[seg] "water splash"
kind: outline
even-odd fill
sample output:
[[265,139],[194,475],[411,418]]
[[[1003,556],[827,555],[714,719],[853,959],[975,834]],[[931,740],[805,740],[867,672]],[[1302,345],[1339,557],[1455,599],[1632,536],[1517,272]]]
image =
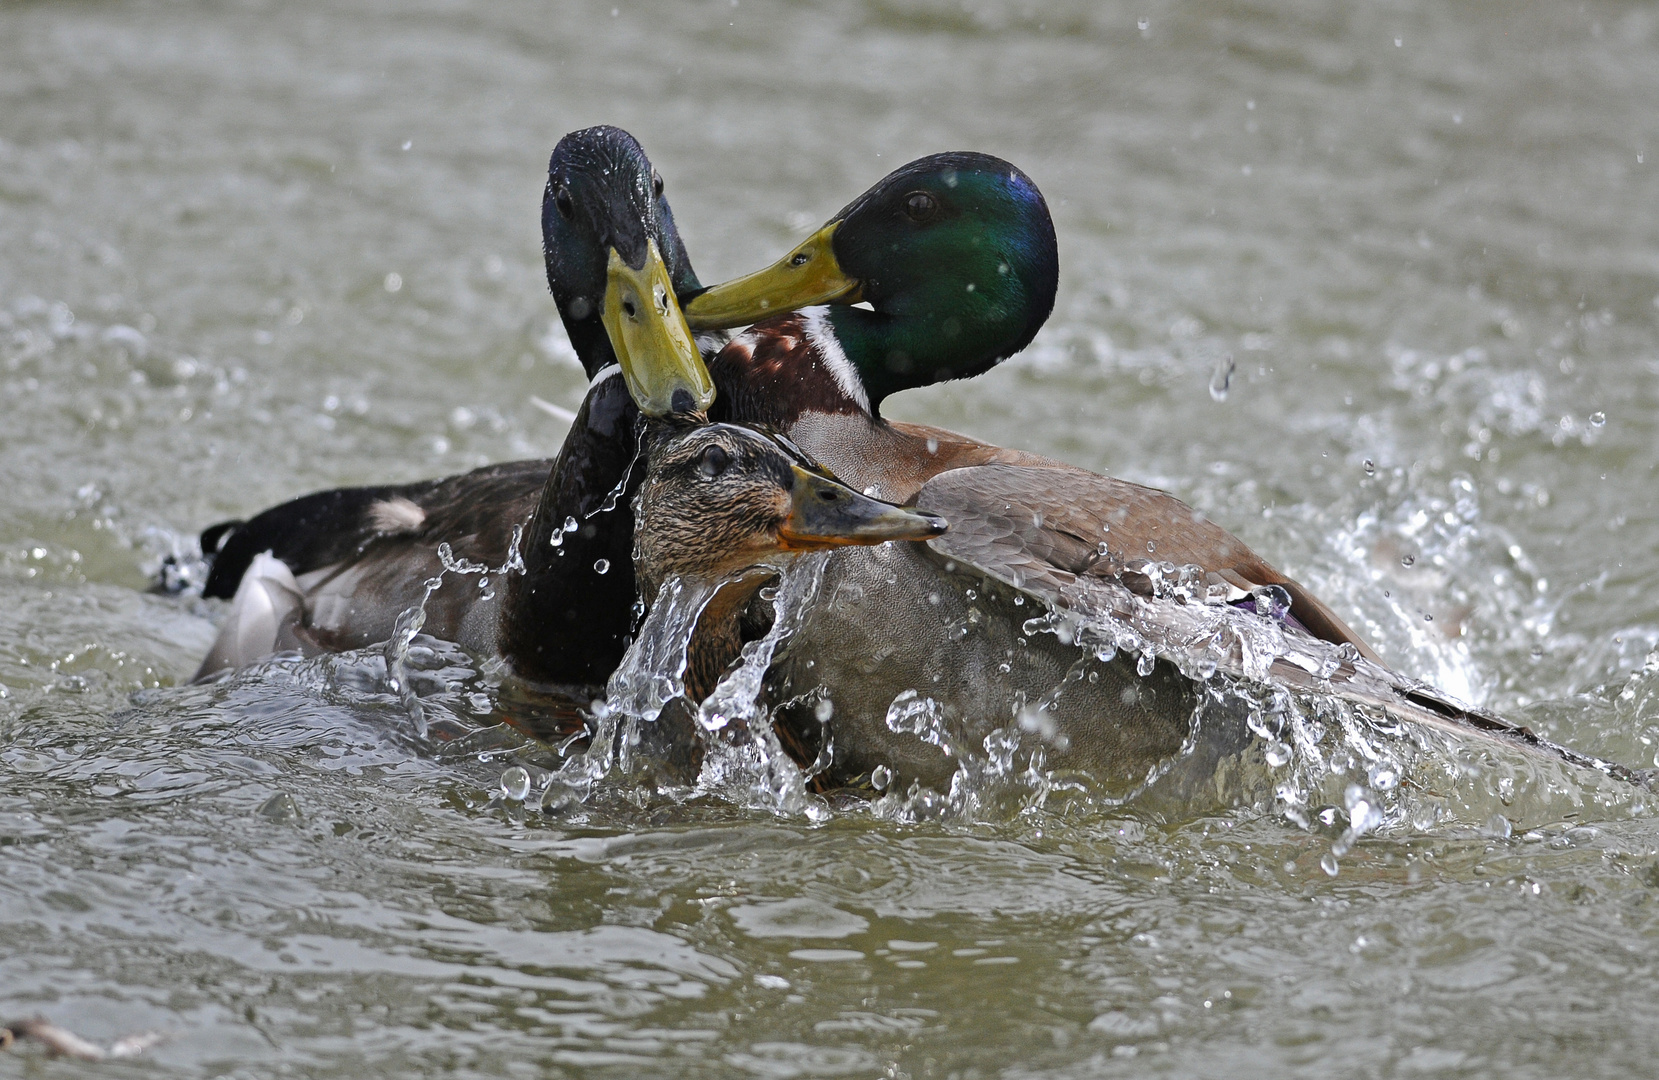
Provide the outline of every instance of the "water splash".
[[673,577],[663,584],[623,660],[607,684],[605,699],[593,705],[594,728],[588,751],[546,779],[543,808],[586,799],[606,777],[634,778],[651,763],[636,759],[648,726],[657,723],[672,703],[683,702],[692,714],[703,752],[696,781],[686,795],[710,794],[742,806],[817,819],[828,814],[822,803],[806,793],[805,776],[779,744],[763,694],[763,679],[778,649],[797,631],[821,585],[827,553],[813,553],[799,558],[781,572],[778,585],[761,593],[772,604],[773,622],[765,636],[744,646],[737,662],[701,704],[684,701],[691,638],[704,611],[728,580],[699,582]]
[[816,820],[828,815],[824,805],[806,792],[806,777],[780,745],[763,697],[763,681],[777,651],[797,632],[821,588],[828,552],[817,552],[800,557],[784,572],[771,596],[774,623],[761,639],[744,645],[738,666],[727,674],[698,709],[698,726],[706,733],[704,758],[697,785],[698,792],[718,795],[740,804],[785,815],[803,814]]
[[438,544],[437,553],[441,566],[438,573],[424,582],[422,597],[416,604],[400,613],[394,625],[393,633],[384,646],[387,685],[401,699],[418,735],[424,738],[428,732],[428,706],[414,689],[409,674],[408,662],[412,643],[423,628],[427,619],[426,606],[434,594],[442,587],[447,573],[462,576],[482,575],[480,587],[486,600],[493,596],[486,589],[490,577],[526,572],[520,547],[526,525],[514,524],[506,556],[500,566],[492,569],[487,565],[456,556],[448,542]]
[[673,576],[662,585],[644,621],[617,670],[610,677],[606,690],[607,720],[611,722],[654,723],[668,702],[684,695],[690,641],[699,619],[724,582],[691,581]]

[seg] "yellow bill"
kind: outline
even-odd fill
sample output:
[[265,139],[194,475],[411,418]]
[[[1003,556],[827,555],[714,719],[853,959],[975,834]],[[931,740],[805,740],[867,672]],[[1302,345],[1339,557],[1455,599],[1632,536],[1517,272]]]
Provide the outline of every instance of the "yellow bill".
[[714,398],[714,385],[676,299],[670,278],[655,241],[651,240],[643,267],[632,270],[613,247],[609,254],[602,320],[621,366],[628,390],[642,412],[653,416],[706,411]]
[[782,312],[829,302],[857,302],[861,283],[843,273],[833,252],[832,239],[840,221],[826,225],[770,267],[708,289],[687,304],[685,314],[688,324],[698,330],[741,327]]

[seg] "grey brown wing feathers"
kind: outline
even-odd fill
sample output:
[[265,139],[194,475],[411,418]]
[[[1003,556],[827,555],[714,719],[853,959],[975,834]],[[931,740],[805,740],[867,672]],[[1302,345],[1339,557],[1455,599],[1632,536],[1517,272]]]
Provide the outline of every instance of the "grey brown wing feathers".
[[939,552],[983,569],[1019,588],[1034,588],[1063,603],[1067,586],[1078,576],[1119,577],[1139,559],[1202,567],[1209,583],[1223,583],[1244,595],[1264,585],[1280,585],[1291,595],[1293,615],[1316,637],[1337,644],[1353,644],[1367,659],[1378,660],[1369,646],[1305,588],[1272,567],[1231,534],[1168,493],[1063,465],[1039,466],[992,463],[945,471],[926,482],[915,499],[918,507],[939,513],[952,524],[949,533],[929,543]]

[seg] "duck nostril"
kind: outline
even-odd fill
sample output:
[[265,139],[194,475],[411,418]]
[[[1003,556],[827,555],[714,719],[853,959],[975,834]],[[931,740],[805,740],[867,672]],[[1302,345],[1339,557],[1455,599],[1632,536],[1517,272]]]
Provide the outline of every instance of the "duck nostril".
[[798,267],[804,265],[811,260],[811,254],[803,251],[794,255],[790,261],[790,265]]
[[622,309],[629,319],[636,317],[637,308],[633,300],[631,299],[624,299],[621,304]]

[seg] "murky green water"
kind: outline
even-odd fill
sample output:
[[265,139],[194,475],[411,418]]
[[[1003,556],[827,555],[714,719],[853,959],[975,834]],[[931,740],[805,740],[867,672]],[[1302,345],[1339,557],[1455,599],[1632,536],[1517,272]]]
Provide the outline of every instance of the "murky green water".
[[[326,485],[415,478],[553,450],[563,432],[528,397],[572,405],[583,389],[543,285],[536,217],[547,151],[565,130],[606,121],[635,131],[662,170],[698,270],[714,281],[765,262],[894,165],[924,152],[971,147],[1017,160],[1047,192],[1061,230],[1063,279],[1057,312],[1029,354],[977,382],[901,396],[889,410],[1174,489],[1314,587],[1399,666],[1603,755],[1650,766],[1659,734],[1659,319],[1659,12],[1643,4],[1304,4],[606,3],[596,5],[0,3],[0,1018],[39,1011],[96,1039],[157,1027],[172,1041],[108,1074],[206,1076],[590,1075],[594,1076],[1645,1075],[1659,1049],[1659,834],[1650,818],[1592,810],[1505,838],[1404,827],[1360,841],[1333,879],[1318,868],[1335,830],[1304,832],[1270,809],[1165,825],[1133,814],[907,827],[844,813],[817,827],[715,803],[533,822],[485,801],[500,766],[414,740],[384,689],[283,664],[216,688],[179,688],[213,636],[207,608],[140,592],[160,555],[204,524]],[[0,1075],[83,1076],[89,1067],[6,1056]],[[1237,368],[1223,403],[1208,388],[1227,354]]]

